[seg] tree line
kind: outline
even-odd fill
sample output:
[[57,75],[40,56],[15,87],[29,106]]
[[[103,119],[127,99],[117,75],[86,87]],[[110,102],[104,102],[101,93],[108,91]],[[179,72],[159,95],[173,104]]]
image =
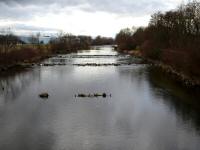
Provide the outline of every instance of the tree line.
[[95,38],[90,37],[92,36],[86,36],[80,35],[76,36],[71,34],[65,34],[61,33],[57,38],[53,38],[50,42],[51,47],[53,51],[53,52],[58,53],[64,53],[73,51],[86,49],[90,49],[91,46],[98,45],[113,45],[114,43],[114,39],[109,37],[104,37],[98,36]]
[[92,38],[89,36],[77,36],[70,34],[64,34],[60,35],[56,38],[51,39],[50,43],[48,44],[50,45],[53,52],[54,53],[66,53],[79,50],[85,49],[89,49],[91,44]]
[[78,36],[72,34],[64,33],[60,32],[57,36],[51,37],[50,42],[45,44],[44,42],[40,41],[41,34],[39,33],[31,35],[27,38],[28,44],[24,41],[18,36],[14,35],[10,30],[2,32],[1,31],[0,38],[0,65],[10,64],[24,61],[25,60],[30,60],[36,58],[42,58],[52,54],[63,53],[67,53],[79,50],[89,49],[93,45],[107,45],[114,44],[114,39],[105,37],[97,36],[96,38],[92,38],[91,36],[78,35]]
[[158,60],[170,65],[178,70],[183,72],[189,75],[198,77],[200,76],[200,72],[199,68],[200,64],[200,2],[192,1],[187,4],[183,5],[183,4],[179,6],[176,10],[168,11],[164,13],[158,12],[152,15],[148,27],[141,27],[134,31],[130,29],[124,29],[119,32],[116,36],[115,40],[120,50],[140,50],[143,56],[154,60]]

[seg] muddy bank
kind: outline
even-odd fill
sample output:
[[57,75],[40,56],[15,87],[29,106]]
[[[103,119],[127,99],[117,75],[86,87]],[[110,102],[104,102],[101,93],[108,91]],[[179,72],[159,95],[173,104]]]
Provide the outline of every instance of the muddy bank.
[[177,71],[176,69],[172,67],[161,62],[159,62],[151,60],[145,60],[148,64],[152,65],[157,68],[160,69],[165,73],[167,73],[167,75],[169,75],[175,80],[181,84],[187,87],[195,88],[196,87],[200,88],[200,80],[195,78],[193,78],[189,76],[188,76],[182,72]]
[[177,82],[183,85],[184,86],[191,88],[196,88],[196,87],[200,88],[200,80],[196,78],[191,78],[193,77],[188,76],[184,73],[176,70],[176,69],[169,65],[163,63],[159,61],[156,61],[151,59],[145,58],[143,57],[141,52],[136,50],[128,51],[125,50],[120,52],[123,54],[127,54],[134,57],[141,58],[143,63],[149,64],[156,68],[161,70],[161,71],[165,73],[171,77]]
[[15,69],[27,68],[31,67],[35,65],[43,60],[51,57],[51,55],[47,55],[43,56],[39,56],[32,58],[28,60],[24,60],[19,62],[13,62],[9,64],[0,64],[0,72],[4,72]]

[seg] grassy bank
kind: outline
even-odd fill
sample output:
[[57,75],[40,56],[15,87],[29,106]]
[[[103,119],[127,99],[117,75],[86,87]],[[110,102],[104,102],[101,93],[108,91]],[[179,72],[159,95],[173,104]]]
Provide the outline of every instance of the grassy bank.
[[159,61],[152,59],[144,57],[141,51],[139,50],[123,50],[125,51],[120,51],[120,52],[131,55],[132,56],[140,58],[144,60],[143,62],[144,62],[151,65],[157,69],[158,69],[164,73],[165,73],[173,78],[173,80],[174,80],[187,87],[200,87],[200,79],[197,77],[192,77],[188,75],[184,72],[181,71],[177,69],[171,65],[168,64],[161,61]]
[[[175,76],[177,76],[177,80],[181,80],[188,85],[198,85],[200,78],[200,68],[199,70],[200,62],[200,13],[200,2],[194,1],[187,4],[179,6],[176,10],[168,11],[164,13],[160,12],[153,14],[147,27],[141,27],[136,30],[132,29],[124,29],[119,32],[116,37],[116,44],[118,45],[119,51],[127,50],[127,53],[132,54],[136,56],[141,56],[145,59],[154,64],[158,67]],[[136,48],[136,51],[131,51]]]
[[200,82],[199,78],[195,78],[187,75],[186,73],[179,71],[175,68],[173,68],[173,67],[162,62],[157,61],[148,59],[149,60],[145,60],[150,64],[151,64],[158,69],[159,69],[163,72],[170,76],[175,80],[184,86],[193,88],[198,87],[200,87]]
[[36,45],[30,44],[28,45],[19,45],[13,49],[8,52],[4,53],[0,53],[0,71],[5,71],[12,68],[19,66],[20,67],[31,65],[29,64],[39,61],[48,57],[52,54],[51,49],[49,45]]
[[92,38],[89,36],[77,36],[70,34],[62,34],[57,37],[52,38],[48,44],[41,43],[39,40],[39,36],[33,36],[33,37],[29,39],[32,44],[25,44],[22,40],[21,42],[20,38],[15,35],[8,33],[10,34],[0,35],[0,71],[5,71],[11,68],[14,68],[18,66],[20,67],[24,67],[29,66],[33,63],[39,61],[48,57],[53,54],[65,54],[73,52],[76,52],[77,50],[88,49],[90,48]]

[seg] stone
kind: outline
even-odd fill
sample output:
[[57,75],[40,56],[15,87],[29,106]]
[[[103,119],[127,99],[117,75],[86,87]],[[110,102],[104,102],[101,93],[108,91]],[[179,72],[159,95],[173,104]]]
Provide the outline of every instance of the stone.
[[102,96],[104,98],[108,97],[107,96],[106,93],[103,93]]
[[39,97],[42,98],[48,98],[49,96],[49,94],[47,93],[43,93],[39,94]]

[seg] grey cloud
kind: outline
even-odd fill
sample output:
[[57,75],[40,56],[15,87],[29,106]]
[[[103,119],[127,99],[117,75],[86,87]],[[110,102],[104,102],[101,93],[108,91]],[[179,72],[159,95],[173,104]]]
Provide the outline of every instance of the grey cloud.
[[38,26],[32,26],[24,24],[9,24],[11,25],[4,26],[0,26],[0,32],[4,32],[4,30],[8,30],[8,26],[10,31],[11,29],[11,32],[22,32],[27,34],[34,33],[39,33],[37,32],[46,33],[58,33],[59,31],[59,29],[51,28],[42,27]]
[[16,21],[23,22],[23,24],[19,24],[15,25],[14,29],[19,30],[28,31],[32,31],[34,32],[38,30],[42,31],[44,29],[42,28],[26,26],[26,21],[31,20],[35,17],[45,15],[49,13],[54,14],[58,14],[62,12],[69,14],[73,12],[74,9],[79,10],[90,12],[100,12],[98,11],[109,13],[113,13],[119,16],[117,17],[123,16],[127,16],[138,17],[151,14],[159,10],[165,10],[169,9],[169,5],[173,4],[173,0],[0,0],[0,20],[1,22],[6,20],[11,21]]
[[51,0],[11,0],[0,0],[0,19],[17,20],[22,20],[31,19],[34,17],[39,15],[40,16],[44,15],[48,13],[58,13],[64,10],[67,11],[71,6],[76,7],[80,5],[80,0],[66,0],[68,1],[60,0],[57,1]]
[[148,13],[153,11],[157,9],[162,9],[167,7],[166,3],[163,2],[163,0],[157,1],[159,0],[114,0],[116,1],[108,0],[88,0],[89,2],[89,3],[93,9],[94,10],[100,10],[108,12],[119,13],[125,13],[129,14],[129,13],[133,14]]
[[58,29],[52,28],[48,28],[44,27],[46,28],[36,26],[32,26],[21,24],[15,24],[10,26],[13,26],[14,29],[22,30],[33,31],[38,31],[36,32],[43,31],[58,31]]
[[0,0],[0,2],[5,4],[8,5],[24,5],[22,6],[27,5],[45,5],[54,4],[58,4],[62,6],[64,5],[73,6],[86,2],[88,0]]
[[12,7],[14,6],[9,6],[1,3],[0,6],[0,19],[6,19],[4,20],[9,19],[26,19],[33,16],[33,13],[32,13],[34,10],[31,10],[32,12],[28,12],[29,13],[25,12],[28,11],[24,8],[18,6]]
[[[7,7],[2,9],[7,9],[8,13],[10,13],[11,14],[1,13],[1,16],[5,15],[7,17],[11,17],[13,13],[13,17],[20,15],[20,10],[14,10],[13,7],[19,8],[23,7],[34,6],[39,8],[41,8],[36,11],[32,10],[32,8],[29,10],[24,10],[27,11],[25,15],[32,15],[36,13],[37,12],[41,12],[45,10],[43,9],[46,9],[50,11],[56,10],[60,10],[70,7],[77,7],[85,11],[101,11],[119,14],[130,14],[135,16],[139,15],[143,15],[148,13],[152,13],[159,10],[164,10],[168,8],[168,3],[164,0],[112,0],[62,0],[0,0],[0,7]],[[52,9],[49,9],[50,5],[51,7],[52,5],[56,6]],[[79,7],[83,5],[85,5],[88,7]],[[16,14],[13,12],[16,11]]]

